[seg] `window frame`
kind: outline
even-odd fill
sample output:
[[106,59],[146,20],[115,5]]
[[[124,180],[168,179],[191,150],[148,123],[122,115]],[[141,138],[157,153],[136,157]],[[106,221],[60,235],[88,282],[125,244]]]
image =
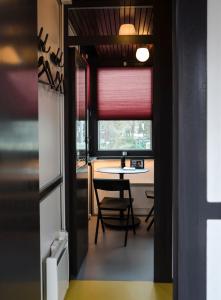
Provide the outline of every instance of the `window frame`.
[[[127,152],[127,157],[132,158],[154,158],[154,149],[155,145],[154,136],[154,129],[155,127],[154,122],[154,118],[153,116],[151,120],[152,124],[151,136],[152,138],[152,150],[126,150],[128,149],[120,150],[99,150],[98,147],[98,141],[99,137],[98,130],[98,123],[99,121],[97,117],[97,66],[96,67],[93,73],[92,71],[92,76],[94,76],[93,80],[96,81],[96,85],[95,86],[91,84],[91,87],[94,89],[91,91],[91,95],[93,99],[91,102],[91,106],[89,109],[89,154],[91,157],[106,158],[117,158],[122,157],[122,152],[125,151]],[[141,68],[146,67],[148,66],[141,66]],[[153,69],[153,66],[149,66],[147,67],[152,67]],[[153,86],[153,82],[152,80],[152,84]]]
[[[103,120],[97,120],[97,153],[102,154],[100,155],[105,156],[105,153],[110,153],[114,156],[121,156],[123,151],[125,151],[133,156],[143,156],[144,153],[146,153],[146,155],[152,155],[153,150],[153,141],[152,139],[153,135],[152,133],[153,129],[153,125],[152,120],[148,120],[146,121],[151,121],[151,143],[152,149],[150,150],[144,150],[128,149],[114,150],[100,150],[99,147],[99,122]],[[118,120],[114,120],[112,122],[116,121]],[[135,121],[135,120],[131,120],[131,121]],[[139,120],[137,120],[137,121],[141,121]],[[124,121],[126,120],[121,120]],[[107,121],[106,119],[105,121]],[[120,119],[119,121],[121,121]]]
[[96,109],[94,110],[90,110],[90,119],[92,120],[90,123],[90,148],[89,146],[90,151],[89,152],[90,156],[101,157],[120,157],[122,156],[122,152],[125,151],[128,153],[127,157],[133,157],[131,158],[141,157],[145,157],[150,158],[154,157],[154,133],[153,135],[154,127],[154,121],[153,119],[151,120],[152,124],[151,137],[152,135],[152,150],[126,150],[128,149],[120,150],[99,150],[98,147],[98,141],[99,137],[98,130],[98,123],[99,121],[96,116]]

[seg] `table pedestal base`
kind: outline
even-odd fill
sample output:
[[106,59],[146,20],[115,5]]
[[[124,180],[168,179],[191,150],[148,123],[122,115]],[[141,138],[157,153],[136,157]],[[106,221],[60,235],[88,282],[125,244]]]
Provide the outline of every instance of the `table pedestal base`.
[[[104,219],[104,224],[108,227],[109,227],[117,229],[125,229],[126,225],[126,220],[124,219],[125,220],[115,219],[117,220],[113,219]],[[139,218],[138,217],[134,217],[134,220],[135,226],[138,226],[140,223],[141,222]],[[131,230],[132,226],[132,219],[130,216],[129,223],[129,227]]]

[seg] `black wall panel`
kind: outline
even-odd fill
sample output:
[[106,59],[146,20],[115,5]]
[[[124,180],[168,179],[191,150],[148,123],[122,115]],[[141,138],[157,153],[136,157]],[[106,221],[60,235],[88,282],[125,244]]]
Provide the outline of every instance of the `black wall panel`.
[[154,114],[153,118],[154,130],[154,143],[155,165],[155,228],[154,251],[154,279],[158,282],[170,282],[172,279],[172,154],[172,67],[172,0],[167,1],[161,0],[154,0],[154,35],[155,37],[154,54]]
[[174,299],[179,300],[206,300],[206,222],[207,218],[216,218],[220,219],[220,211],[219,206],[207,204],[206,199],[207,174],[206,169],[207,160],[206,149],[207,114],[206,111],[207,94],[206,90],[207,78],[206,54],[207,50],[207,0],[197,0],[193,1],[185,0],[176,0],[174,3],[174,27],[173,31],[174,39],[174,50],[173,54],[174,70],[174,152],[177,154],[174,157],[174,198],[175,202],[174,211],[174,280],[175,286],[174,295]]
[[38,164],[38,116],[37,63],[37,0],[5,0],[0,2],[0,128],[0,292],[0,299],[5,300],[40,300],[40,244],[39,221],[39,187]]
[[[65,97],[65,143],[66,147],[65,162],[66,206],[66,227],[69,233],[70,271],[70,277],[75,278],[79,271],[81,265],[84,259],[88,249],[88,168],[87,164],[77,169],[76,140],[76,102],[75,91],[76,87],[75,83],[76,79],[76,65],[80,65],[86,67],[74,49],[65,47],[66,54],[65,61],[66,90]],[[67,10],[65,10],[66,18],[67,16]],[[69,22],[65,22],[66,26]]]

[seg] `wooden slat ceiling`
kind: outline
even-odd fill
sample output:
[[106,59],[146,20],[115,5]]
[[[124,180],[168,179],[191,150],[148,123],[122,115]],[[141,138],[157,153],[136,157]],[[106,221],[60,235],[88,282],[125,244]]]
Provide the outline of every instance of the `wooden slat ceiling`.
[[[69,19],[74,30],[76,35],[81,36],[98,36],[96,35],[105,36],[118,35],[119,29],[121,24],[129,23],[134,24],[136,31],[137,35],[153,35],[153,8],[140,8],[131,6],[127,7],[112,8],[98,9],[76,9],[78,10],[72,9],[69,12]],[[135,57],[136,48],[141,45],[102,45],[96,46],[96,49],[98,56],[106,58],[131,59]],[[149,48],[152,48],[152,45],[148,45]]]

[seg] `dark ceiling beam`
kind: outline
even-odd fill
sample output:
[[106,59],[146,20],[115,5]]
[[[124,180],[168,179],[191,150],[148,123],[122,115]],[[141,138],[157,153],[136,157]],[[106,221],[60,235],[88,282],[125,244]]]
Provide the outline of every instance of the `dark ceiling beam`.
[[84,53],[88,55],[90,59],[92,57],[97,59],[98,53],[97,55],[96,47],[92,46],[80,46],[80,53]]
[[111,45],[116,44],[120,45],[125,44],[125,45],[134,44],[140,44],[138,45],[145,44],[152,44],[154,43],[154,39],[153,35],[128,35],[122,36],[116,35],[118,36],[71,36],[67,38],[68,44],[70,46],[80,45],[81,46],[90,46],[95,45],[93,46],[100,45]]
[[73,4],[68,6],[68,8],[77,9],[95,9],[110,8],[129,7],[133,6],[134,7],[145,8],[149,8],[153,7],[154,0],[101,0],[103,1],[97,0],[73,0]]
[[[151,58],[146,62],[142,63],[138,61],[135,59],[131,60],[133,59],[121,58],[122,59],[117,58],[113,59],[108,59],[104,57],[100,57],[96,59],[96,63],[97,67],[153,67],[153,59]],[[125,64],[126,61],[126,66]]]

